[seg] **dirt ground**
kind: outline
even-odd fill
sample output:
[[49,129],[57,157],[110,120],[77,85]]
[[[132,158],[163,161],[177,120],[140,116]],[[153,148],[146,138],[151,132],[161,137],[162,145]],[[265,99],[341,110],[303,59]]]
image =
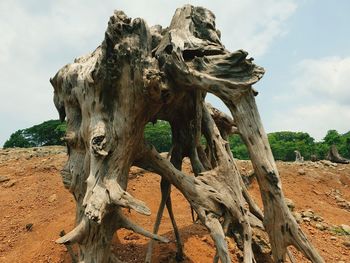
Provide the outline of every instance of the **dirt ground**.
[[[75,206],[72,196],[63,186],[59,172],[67,158],[63,147],[45,147],[33,149],[0,150],[0,199],[0,263],[15,262],[72,262],[65,247],[54,242],[59,236],[61,230],[70,231],[74,226]],[[295,206],[294,211],[306,215],[310,208],[313,216],[299,220],[301,226],[309,238],[318,249],[326,262],[350,263],[350,236],[340,228],[342,224],[350,225],[350,165],[339,165],[335,167],[320,163],[316,164],[307,162],[302,164],[277,162],[283,187],[286,197],[292,200]],[[173,204],[176,218],[184,244],[184,248],[186,256],[184,262],[206,263],[211,262],[215,252],[213,243],[206,230],[202,225],[192,223],[189,205],[180,193],[173,188],[172,194]],[[148,230],[152,229],[160,199],[159,176],[133,167],[130,176],[128,191],[136,197],[146,202],[153,214],[149,217],[140,215],[133,212],[125,212],[128,216]],[[116,233],[113,244],[112,249],[118,257],[126,262],[143,262],[148,241],[146,238],[126,230],[121,230]],[[155,244],[153,259],[155,263],[166,262],[174,262],[175,252],[175,244],[169,216],[165,213],[160,230],[160,234],[169,238],[171,242],[167,244]],[[239,161],[239,167],[244,175],[248,175],[253,171],[249,161]],[[258,184],[254,180],[249,190],[260,205]],[[229,243],[230,252],[234,255],[239,250],[234,244]],[[292,250],[298,262],[308,262],[297,253]],[[191,172],[188,163],[185,162],[184,169],[187,173]]]

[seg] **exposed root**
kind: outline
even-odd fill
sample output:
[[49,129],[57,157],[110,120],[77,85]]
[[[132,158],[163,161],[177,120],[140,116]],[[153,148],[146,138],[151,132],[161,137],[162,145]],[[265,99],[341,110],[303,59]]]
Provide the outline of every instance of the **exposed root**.
[[152,233],[146,230],[134,223],[129,219],[124,216],[120,215],[121,227],[131,230],[146,237],[165,243],[167,243],[170,241],[166,238]]
[[82,243],[82,242],[87,235],[89,228],[88,223],[86,218],[83,218],[77,226],[71,231],[67,234],[60,238],[56,240],[56,243],[61,244],[67,244]]
[[[176,257],[178,261],[182,261],[183,259],[183,244],[182,244],[178,228],[176,224],[172,208],[171,201],[171,184],[164,178],[162,178],[161,183],[161,193],[162,195],[161,200],[157,214],[156,220],[154,224],[153,233],[157,235],[163,214],[165,206],[167,206],[168,211],[173,227],[176,239],[176,243],[177,249]],[[153,249],[153,240],[150,240],[148,245],[145,259],[145,263],[150,263],[151,261]]]
[[150,209],[146,205],[145,203],[137,199],[132,196],[127,192],[121,188],[119,184],[113,179],[111,180],[107,180],[106,184],[97,183],[87,191],[84,201],[83,205],[85,206],[85,213],[88,218],[97,222],[97,223],[101,223],[104,215],[107,211],[107,205],[117,205],[126,208],[133,209],[139,213],[145,215],[150,215],[151,213]]
[[127,192],[123,190],[117,182],[110,180],[106,181],[106,186],[111,202],[122,207],[133,209],[137,212],[144,215],[150,215],[151,213],[150,209],[148,208],[144,202],[137,199],[132,196]]
[[[77,206],[77,215],[80,222],[74,230],[56,241],[62,244],[79,243],[79,260],[88,263],[98,263],[120,262],[110,256],[110,245],[114,232],[122,226],[162,242],[169,240],[145,230],[130,221],[119,212],[121,206],[145,215],[150,215],[150,210],[145,203],[133,197],[126,191],[130,166],[139,159],[143,167],[149,167],[181,191],[210,233],[218,251],[214,260],[229,263],[230,259],[225,238],[232,228],[236,228],[235,237],[242,252],[244,263],[255,263],[254,249],[259,240],[253,231],[266,231],[269,237],[274,262],[284,262],[289,244],[293,245],[314,263],[324,262],[316,250],[308,241],[285,204],[279,175],[254,99],[257,93],[252,87],[264,74],[264,69],[254,64],[245,51],[230,52],[221,44],[219,31],[215,28],[215,15],[205,8],[187,5],[177,10],[169,27],[163,30],[155,26],[152,31],[142,19],[131,19],[121,11],[115,11],[109,21],[104,40],[94,52],[76,59],[73,63],[65,66],[50,81],[54,88],[54,101],[62,121],[67,118],[68,132],[66,138],[69,160],[62,174],[66,186],[74,195]],[[238,132],[248,148],[262,196],[264,214],[249,196],[229,148],[227,135]],[[173,143],[171,162],[161,156],[152,148],[144,147],[144,128],[147,122],[158,119],[168,120],[171,124]],[[234,119],[212,108],[208,109],[203,102],[206,92],[214,94],[222,100],[230,110]],[[161,216],[166,203],[175,231],[179,255],[183,252],[171,207],[171,201],[166,194],[163,199],[155,227],[156,233]],[[182,158],[189,156],[196,177],[191,177],[181,172]],[[200,143],[203,134],[207,147],[205,152]]]
[[[72,263],[78,263],[77,255],[75,254],[71,245],[67,243],[64,243],[65,246],[71,258]],[[65,236],[65,234],[66,234],[64,230],[62,230],[60,234],[61,237]]]

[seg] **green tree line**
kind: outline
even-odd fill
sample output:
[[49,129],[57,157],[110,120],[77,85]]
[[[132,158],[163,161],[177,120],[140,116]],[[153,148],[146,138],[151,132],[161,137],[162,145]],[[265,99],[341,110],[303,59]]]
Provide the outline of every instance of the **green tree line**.
[[65,143],[60,139],[64,136],[66,129],[66,122],[61,123],[59,120],[49,120],[37,125],[35,125],[29,128],[23,129],[18,130],[12,134],[9,139],[5,142],[3,146],[4,148],[21,147],[25,148],[32,147],[44,146],[53,145],[62,145]]
[[[329,130],[323,140],[318,142],[306,132],[297,132],[285,131],[269,133],[268,137],[275,160],[292,161],[296,158],[294,151],[298,150],[306,160],[310,159],[311,155],[315,155],[320,159],[325,158],[330,146],[335,143],[341,155],[346,158],[350,158],[350,131],[342,135],[335,130]],[[17,147],[31,147],[51,145],[62,145],[65,143],[60,139],[64,136],[66,129],[66,122],[61,123],[59,120],[50,120],[26,129],[19,130],[13,133],[3,146],[4,148]],[[145,128],[145,139],[156,147],[159,152],[169,151],[171,147],[171,130],[168,122],[163,121],[159,121],[154,124],[148,123]],[[229,139],[230,147],[235,158],[242,159],[249,159],[248,151],[245,145],[239,135],[232,135]]]

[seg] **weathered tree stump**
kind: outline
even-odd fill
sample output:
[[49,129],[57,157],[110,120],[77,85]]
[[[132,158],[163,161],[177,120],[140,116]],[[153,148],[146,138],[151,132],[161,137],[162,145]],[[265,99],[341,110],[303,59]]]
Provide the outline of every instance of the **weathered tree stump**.
[[[224,236],[233,236],[242,252],[244,262],[284,262],[288,246],[293,245],[313,262],[324,262],[318,253],[308,241],[285,204],[278,171],[255,102],[256,91],[251,87],[264,75],[264,69],[252,63],[245,51],[240,50],[232,53],[224,48],[220,40],[220,33],[215,27],[215,16],[205,8],[187,5],[177,9],[169,27],[165,29],[159,26],[150,27],[141,19],[130,19],[121,11],[116,11],[110,18],[103,42],[95,51],[62,68],[51,80],[54,90],[54,101],[62,121],[67,118],[67,133],[66,137],[69,159],[62,171],[64,185],[72,192],[77,204],[76,228],[56,242],[63,244],[77,243],[79,247],[79,262],[120,262],[110,251],[110,245],[113,234],[120,228],[127,228],[156,240],[164,242],[168,240],[156,234],[165,204],[171,216],[178,244],[178,259],[182,257],[182,246],[171,207],[170,184],[175,186],[183,194],[208,230],[215,243],[216,251],[214,262],[231,262]],[[124,214],[122,208],[128,208],[149,216],[150,211],[146,204],[127,193],[128,173],[132,164],[155,172],[162,176],[162,199],[153,234],[130,221]],[[226,139],[232,133],[238,133],[247,145],[261,191],[264,208],[263,214],[250,196],[244,184]],[[164,158],[150,145],[145,142],[143,134],[146,123],[158,119],[169,121],[172,130],[173,144],[170,160]],[[234,118],[223,114],[204,102],[207,91],[217,96],[228,106]],[[182,161],[187,155],[190,159],[195,177],[187,175],[181,171]],[[269,240],[272,256],[261,245],[261,233],[265,233]],[[203,149],[200,139],[203,134],[206,141],[207,151]],[[146,260],[150,261],[151,245]]]
[[300,163],[303,162],[304,162],[304,158],[298,150],[295,150],[294,152],[296,156],[295,161],[296,162]]
[[335,163],[348,164],[350,163],[350,160],[349,160],[345,158],[340,155],[336,146],[336,145],[333,144],[330,148],[327,154],[326,159],[330,161]]

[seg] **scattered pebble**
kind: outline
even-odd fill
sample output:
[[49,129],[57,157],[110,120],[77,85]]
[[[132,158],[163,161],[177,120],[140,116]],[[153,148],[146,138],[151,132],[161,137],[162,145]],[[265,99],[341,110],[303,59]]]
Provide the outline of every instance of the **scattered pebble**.
[[53,194],[48,198],[48,202],[51,203],[57,200],[57,195],[56,194]]
[[308,217],[303,217],[303,219],[302,220],[306,222],[311,222],[311,219]]
[[350,241],[345,241],[342,243],[345,247],[350,248]]
[[133,233],[131,233],[127,235],[122,239],[126,240],[139,240],[140,239],[139,235],[136,234],[132,232]]
[[327,228],[324,224],[318,223],[316,223],[315,226],[316,228],[322,231],[326,230]]
[[27,231],[32,231],[33,223],[29,223],[28,224],[27,223],[25,227]]
[[304,211],[301,213],[302,217],[311,218],[315,217],[314,216],[314,212],[310,209],[309,209],[305,211]]
[[2,187],[9,188],[15,185],[17,181],[15,180],[11,180],[6,182],[2,185],[4,186]]
[[298,172],[299,175],[305,175],[306,173],[304,169],[299,169]]
[[297,223],[301,223],[302,221],[302,217],[301,213],[297,212],[294,212],[292,213],[295,218],[297,222]]
[[10,180],[10,178],[6,176],[0,175],[0,183],[5,182]]
[[349,236],[350,234],[350,226],[345,224],[344,224],[340,225],[340,226],[344,232],[346,232]]
[[318,215],[314,215],[313,219],[318,222],[323,222],[324,220],[324,218],[322,216]]
[[293,211],[295,207],[295,206],[294,202],[290,199],[289,198],[285,198],[285,202],[290,210]]

